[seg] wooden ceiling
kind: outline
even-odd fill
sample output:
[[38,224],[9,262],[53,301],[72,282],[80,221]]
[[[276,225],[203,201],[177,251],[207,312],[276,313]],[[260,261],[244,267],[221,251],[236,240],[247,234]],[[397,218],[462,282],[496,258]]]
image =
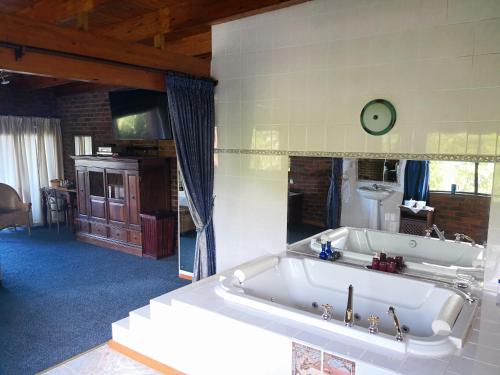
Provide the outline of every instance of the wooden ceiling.
[[211,51],[211,25],[293,5],[308,0],[0,0],[0,68],[12,72],[36,74],[46,77],[24,76],[19,86],[27,90],[66,85],[73,80],[111,85],[140,87],[158,90],[164,89],[163,71],[174,70],[197,75],[209,75]]

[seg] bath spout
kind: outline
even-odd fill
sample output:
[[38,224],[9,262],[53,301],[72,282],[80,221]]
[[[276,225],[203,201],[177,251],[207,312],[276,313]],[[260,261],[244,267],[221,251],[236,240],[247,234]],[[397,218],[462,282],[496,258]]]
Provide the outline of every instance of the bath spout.
[[433,223],[432,228],[438,237],[440,241],[445,241],[446,239],[444,233],[446,232],[439,230],[439,229],[435,223],[434,225]]
[[390,306],[388,312],[389,315],[393,315],[392,316],[394,320],[394,325],[396,328],[397,332],[395,337],[397,341],[403,341],[403,334],[401,329],[401,325],[399,319],[396,314],[395,309],[393,306]]
[[351,327],[353,324],[354,319],[353,308],[353,286],[349,284],[348,293],[348,298],[347,307],[345,313],[344,321],[345,325]]

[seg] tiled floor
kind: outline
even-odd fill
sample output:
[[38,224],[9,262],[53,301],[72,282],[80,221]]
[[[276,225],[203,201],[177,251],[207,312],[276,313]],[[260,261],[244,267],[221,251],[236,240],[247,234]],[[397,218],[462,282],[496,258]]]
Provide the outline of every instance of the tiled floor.
[[160,373],[115,351],[105,344],[75,357],[42,373],[44,375],[91,375],[111,375],[116,374],[125,375],[155,375]]

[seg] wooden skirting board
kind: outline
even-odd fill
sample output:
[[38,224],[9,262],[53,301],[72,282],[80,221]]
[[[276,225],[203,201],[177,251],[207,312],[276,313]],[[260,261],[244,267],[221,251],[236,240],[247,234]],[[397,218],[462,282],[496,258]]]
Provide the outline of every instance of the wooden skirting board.
[[179,272],[178,277],[183,279],[192,281],[192,276],[183,274],[181,274]]
[[108,346],[112,349],[126,356],[155,370],[167,375],[185,375],[184,373],[174,369],[168,366],[153,359],[131,349],[127,347],[112,340],[108,341]]
[[93,236],[95,235],[80,232],[76,234],[76,239],[80,241],[92,244],[98,246],[120,251],[123,252],[138,256],[143,256],[142,251],[142,247],[116,241],[109,240],[109,238],[105,237]]

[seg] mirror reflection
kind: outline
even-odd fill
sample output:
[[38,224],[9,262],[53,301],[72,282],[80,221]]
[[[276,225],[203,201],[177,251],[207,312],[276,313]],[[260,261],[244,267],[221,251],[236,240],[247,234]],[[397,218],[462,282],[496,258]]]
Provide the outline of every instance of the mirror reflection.
[[379,181],[389,183],[398,183],[399,160],[380,159],[358,159],[358,180],[361,181],[367,180],[370,181]]
[[191,215],[190,212],[181,174],[178,171],[177,175],[178,183],[178,225],[179,271],[181,275],[192,275],[193,271],[196,242],[196,228]]
[[494,167],[492,162],[472,162],[337,158],[291,157],[289,167],[288,214],[287,243],[297,243],[296,247],[321,252],[321,233],[325,231],[322,238],[332,242],[332,246],[343,251],[345,256],[354,256],[359,261],[370,262],[374,253],[386,252],[396,256],[403,256],[411,264],[431,264],[442,268],[438,272],[474,273],[477,278],[482,271],[484,248],[486,244]]

